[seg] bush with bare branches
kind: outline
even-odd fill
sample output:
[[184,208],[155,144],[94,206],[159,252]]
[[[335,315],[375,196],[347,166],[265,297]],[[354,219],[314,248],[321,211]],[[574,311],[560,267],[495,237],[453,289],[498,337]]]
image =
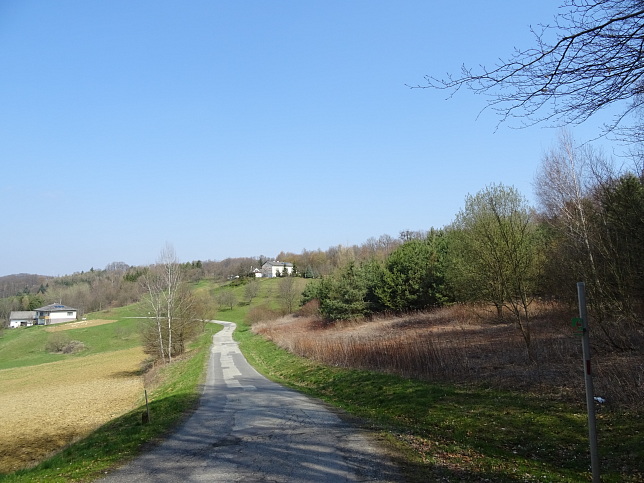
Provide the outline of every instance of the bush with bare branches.
[[270,321],[274,320],[279,319],[282,314],[280,311],[273,309],[266,304],[262,304],[254,307],[250,309],[246,317],[246,322],[252,325],[262,322]]

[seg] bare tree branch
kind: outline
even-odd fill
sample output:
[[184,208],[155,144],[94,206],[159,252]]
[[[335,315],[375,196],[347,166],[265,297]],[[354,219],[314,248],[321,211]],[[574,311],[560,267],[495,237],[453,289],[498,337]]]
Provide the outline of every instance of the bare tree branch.
[[644,3],[640,0],[567,0],[553,25],[542,26],[538,32],[533,29],[537,47],[516,51],[508,60],[502,60],[491,70],[482,65],[477,71],[463,66],[461,76],[441,79],[426,75],[427,85],[415,87],[446,89],[454,93],[465,85],[475,93],[489,95],[488,106],[501,116],[501,123],[517,117],[522,127],[543,122],[558,126],[581,123],[608,106],[619,103],[626,104],[621,113],[605,126],[608,132],[622,126],[624,119],[644,105]]

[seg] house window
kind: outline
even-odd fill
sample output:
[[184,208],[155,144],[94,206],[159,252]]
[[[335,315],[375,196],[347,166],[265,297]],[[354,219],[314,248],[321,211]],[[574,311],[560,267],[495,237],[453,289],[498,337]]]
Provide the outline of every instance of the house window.
[[73,316],[73,312],[69,311],[67,312],[67,316]]

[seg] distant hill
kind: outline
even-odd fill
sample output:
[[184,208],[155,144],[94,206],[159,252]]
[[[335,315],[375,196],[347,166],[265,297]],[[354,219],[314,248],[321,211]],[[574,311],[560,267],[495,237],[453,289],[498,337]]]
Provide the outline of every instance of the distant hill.
[[0,276],[0,298],[13,296],[26,290],[32,293],[37,291],[39,287],[53,277],[41,275],[21,273],[3,276]]

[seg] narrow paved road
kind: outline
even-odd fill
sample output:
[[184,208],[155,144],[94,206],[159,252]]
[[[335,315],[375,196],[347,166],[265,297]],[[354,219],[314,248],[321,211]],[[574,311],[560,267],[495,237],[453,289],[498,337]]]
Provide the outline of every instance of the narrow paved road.
[[328,482],[400,481],[399,473],[368,435],[343,421],[321,403],[270,381],[259,374],[245,360],[232,336],[236,324],[217,321],[225,328],[215,335],[207,373],[207,379],[199,408],[177,431],[158,446],[105,477],[102,482]]

